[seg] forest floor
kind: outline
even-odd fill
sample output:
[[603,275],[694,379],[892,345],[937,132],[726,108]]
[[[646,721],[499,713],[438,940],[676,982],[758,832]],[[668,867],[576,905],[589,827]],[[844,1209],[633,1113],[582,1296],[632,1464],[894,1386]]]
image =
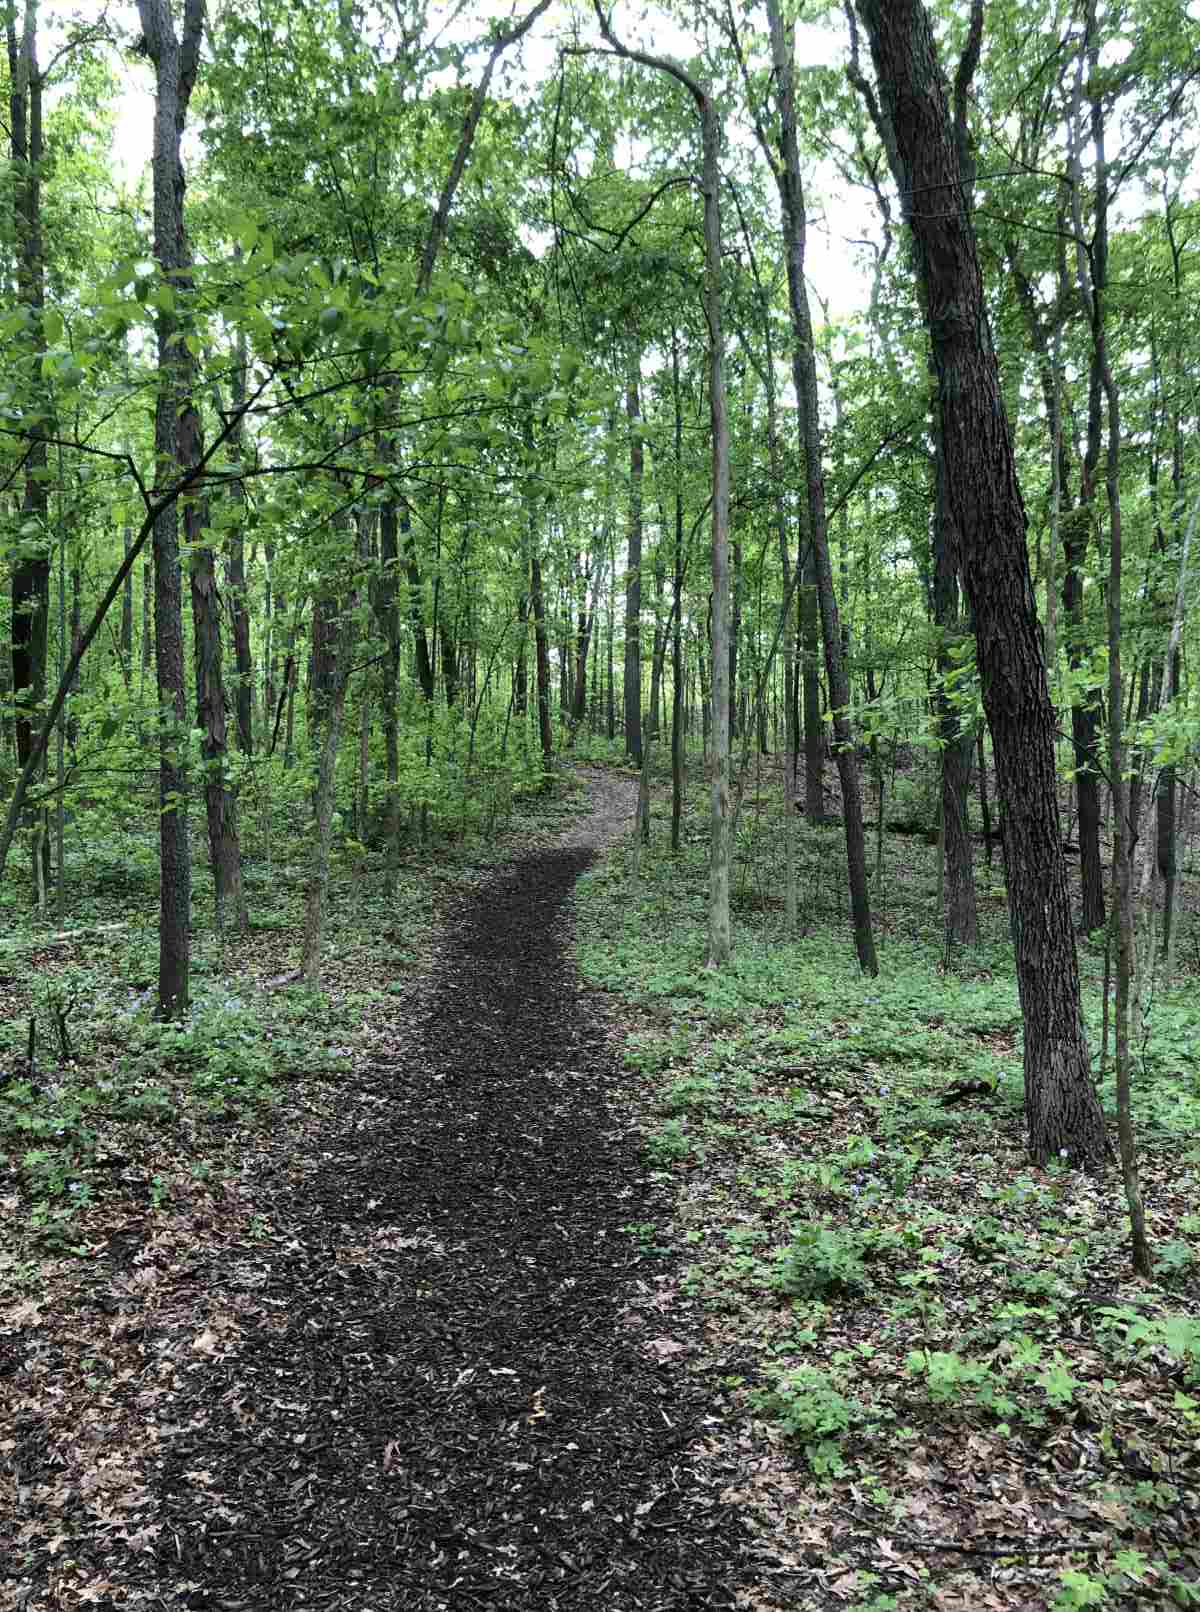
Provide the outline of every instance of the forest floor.
[[618,1030],[572,964],[568,902],[580,871],[631,822],[634,785],[624,776],[594,774],[586,815],[455,894],[417,967],[412,953],[371,1061],[298,1077],[221,1187],[164,1179],[143,1213],[96,1210],[72,1232],[89,1261],[27,1272],[27,1294],[2,1314],[9,1400],[2,1424],[4,1604],[17,1607],[456,1609],[648,1609],[730,1607],[746,1572],[746,1532],[720,1495],[730,1475],[695,1451],[709,1406],[705,1386],[671,1364],[678,1346],[663,1335],[695,1325],[672,1283],[639,1276],[640,1245],[624,1229],[656,1212],[621,1069]]
[[973,953],[947,960],[925,934],[932,893],[927,847],[892,835],[877,891],[883,974],[866,982],[852,966],[836,827],[799,833],[802,933],[782,935],[778,793],[762,778],[746,800],[734,892],[739,950],[719,976],[702,970],[706,846],[699,788],[678,857],[666,850],[661,798],[649,851],[628,839],[636,783],[627,774],[585,771],[586,800],[552,800],[497,843],[413,858],[393,899],[349,855],[335,882],[330,958],[317,996],[294,983],[299,891],[286,865],[249,866],[257,929],[243,942],[198,947],[196,1009],[186,1028],[153,1025],[151,873],[89,851],[92,933],[28,934],[0,953],[0,1003],[11,1061],[32,1012],[51,1041],[63,1014],[56,1068],[0,1092],[0,1387],[0,1607],[390,1609],[746,1609],[996,1609],[1200,1606],[1200,1327],[1196,1011],[1164,991],[1141,1060],[1139,1112],[1158,1270],[1152,1285],[1129,1278],[1118,1184],[1027,1166],[1021,1143],[1018,1016],[995,879],[980,867],[986,938]]

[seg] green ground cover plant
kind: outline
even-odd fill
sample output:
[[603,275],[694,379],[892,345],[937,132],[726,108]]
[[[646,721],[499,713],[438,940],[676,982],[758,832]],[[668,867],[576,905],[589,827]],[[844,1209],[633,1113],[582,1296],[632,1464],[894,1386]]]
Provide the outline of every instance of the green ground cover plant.
[[[197,879],[193,903],[192,1005],[186,1018],[164,1023],[155,1017],[157,854],[147,823],[111,825],[116,806],[105,797],[94,806],[92,851],[71,864],[70,923],[60,931],[20,909],[15,881],[5,886],[0,902],[5,928],[0,947],[0,1173],[9,1233],[0,1252],[0,1292],[41,1255],[87,1251],[101,1223],[143,1207],[155,1213],[174,1199],[199,1194],[217,1200],[253,1136],[269,1124],[279,1091],[298,1082],[337,1081],[340,1071],[385,1056],[395,1034],[396,996],[422,966],[438,907],[503,855],[502,842],[479,835],[446,837],[431,870],[426,847],[415,846],[397,871],[394,895],[384,894],[384,853],[362,846],[345,823],[334,844],[330,963],[317,991],[295,976],[303,913],[304,813],[300,810],[267,849],[253,840],[245,874],[253,908],[249,935],[238,939],[213,931],[209,881]],[[518,804],[510,846],[569,822],[577,795],[569,775],[554,795],[531,794]]]
[[[762,1499],[764,1526],[784,1531],[853,1514],[840,1561],[870,1593],[861,1606],[1200,1606],[1195,1497],[1200,1479],[1200,1215],[1197,1211],[1200,999],[1190,978],[1153,1002],[1133,1093],[1158,1260],[1152,1285],[1131,1278],[1118,1180],[1077,1174],[1068,1158],[1034,1171],[1024,1156],[1019,1008],[1003,907],[988,906],[981,946],[946,960],[930,919],[933,848],[911,836],[887,836],[880,977],[863,978],[850,949],[827,830],[799,829],[799,866],[818,858],[825,871],[822,903],[801,904],[798,933],[785,934],[779,907],[747,903],[739,912],[737,953],[717,980],[704,976],[704,847],[690,834],[676,857],[659,837],[637,854],[620,848],[580,883],[578,956],[586,977],[615,996],[645,1095],[644,1124],[651,1149],[672,1121],[689,1145],[659,1146],[655,1162],[674,1199],[654,1236],[683,1260],[682,1290],[705,1307],[713,1377],[790,1501]],[[780,817],[761,806],[742,823],[737,880],[745,891],[782,886]],[[1082,947],[1086,1013],[1096,1053],[1100,1047],[1102,950]],[[954,1539],[974,1507],[980,1557],[921,1545],[921,1540]],[[1099,1082],[1111,1118],[1111,1080]]]

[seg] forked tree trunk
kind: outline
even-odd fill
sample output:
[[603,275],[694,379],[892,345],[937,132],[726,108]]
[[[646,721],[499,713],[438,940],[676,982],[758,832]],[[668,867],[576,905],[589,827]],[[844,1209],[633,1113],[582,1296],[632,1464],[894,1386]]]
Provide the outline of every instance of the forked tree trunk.
[[1078,968],[1057,809],[1054,712],[1051,704],[1026,546],[1025,518],[996,358],[991,339],[972,223],[962,201],[968,177],[962,167],[930,18],[921,0],[857,0],[868,31],[884,115],[893,133],[898,182],[912,233],[917,271],[921,278],[938,382],[950,498],[960,545],[960,567],[974,613],[983,699],[993,737],[1018,981],[1025,1032],[1025,1093],[1031,1155],[1039,1164],[1065,1153],[1075,1162],[1100,1168],[1109,1151],[1101,1109],[1093,1086],[1081,1008]]

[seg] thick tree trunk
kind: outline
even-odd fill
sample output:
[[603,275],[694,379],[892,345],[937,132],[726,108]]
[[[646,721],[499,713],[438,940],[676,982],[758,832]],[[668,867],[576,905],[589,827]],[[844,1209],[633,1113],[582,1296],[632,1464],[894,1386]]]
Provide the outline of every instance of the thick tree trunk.
[[[160,512],[154,526],[155,598],[155,650],[160,716],[160,937],[158,1011],[166,1019],[184,1014],[189,1000],[190,855],[188,846],[186,752],[188,727],[184,665],[181,576],[177,511],[174,503]],[[175,286],[187,266],[183,214],[184,178],[180,155],[181,136],[198,67],[205,0],[185,0],[182,42],[176,35],[169,0],[137,0],[147,52],[156,67],[153,168],[154,251],[165,281]],[[155,423],[155,450],[160,488],[186,467],[180,453],[179,417],[189,402],[189,357],[180,339],[177,313],[161,308],[157,317],[159,384]]]
[[1078,967],[1057,810],[1054,712],[1050,701],[1025,539],[1025,519],[971,224],[962,202],[966,185],[930,19],[920,0],[857,0],[869,34],[884,115],[894,138],[899,184],[914,242],[936,368],[951,504],[960,546],[960,567],[973,610],[984,704],[993,738],[1019,989],[1025,1029],[1025,1093],[1031,1155],[1039,1164],[1065,1153],[1074,1161],[1099,1168],[1109,1154],[1104,1122],[1092,1081],[1081,1010]]

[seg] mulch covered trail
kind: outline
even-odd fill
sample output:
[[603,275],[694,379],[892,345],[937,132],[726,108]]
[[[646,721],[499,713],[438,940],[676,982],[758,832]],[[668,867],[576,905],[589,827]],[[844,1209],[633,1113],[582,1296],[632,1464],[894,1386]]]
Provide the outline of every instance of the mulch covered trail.
[[637,1282],[635,1245],[621,1226],[651,1216],[633,1127],[606,1093],[619,1079],[601,1020],[590,1007],[567,956],[567,899],[591,852],[562,848],[527,856],[474,891],[453,919],[403,1060],[378,1069],[356,1088],[324,1092],[337,1118],[323,1129],[321,1156],[265,1185],[257,1200],[276,1232],[269,1252],[240,1272],[259,1318],[225,1343],[215,1323],[209,1357],[184,1376],[159,1414],[174,1424],[159,1448],[157,1572],[183,1604],[194,1607],[408,1609],[587,1609],[591,1612],[731,1607],[748,1573],[742,1525],[719,1497],[720,1484],[688,1455],[708,1410],[701,1389],[671,1365],[657,1364],[622,1313]]

